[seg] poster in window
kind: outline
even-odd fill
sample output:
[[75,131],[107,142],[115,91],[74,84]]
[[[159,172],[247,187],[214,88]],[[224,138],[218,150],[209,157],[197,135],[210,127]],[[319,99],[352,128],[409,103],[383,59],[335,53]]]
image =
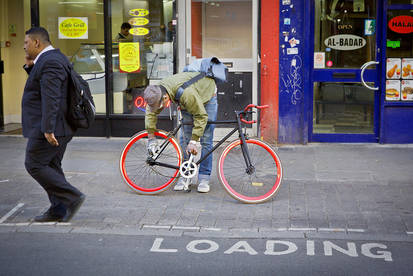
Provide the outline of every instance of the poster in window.
[[365,19],[364,22],[364,35],[369,36],[373,35],[375,34],[376,24],[376,20],[372,19]]
[[386,100],[389,101],[395,101],[400,100],[400,80],[387,80],[386,83]]
[[401,59],[399,58],[387,58],[386,63],[386,78],[389,79],[400,79],[401,75]]
[[403,58],[402,61],[402,79],[413,79],[413,58]]
[[325,68],[325,52],[314,52],[314,68],[319,68],[317,69]]
[[58,17],[58,38],[61,39],[88,39],[88,18],[86,17]]
[[129,42],[125,43],[119,43],[119,69],[121,73],[136,73],[140,71],[140,55],[139,42]]
[[401,99],[404,101],[412,101],[413,99],[413,80],[402,80],[401,89]]

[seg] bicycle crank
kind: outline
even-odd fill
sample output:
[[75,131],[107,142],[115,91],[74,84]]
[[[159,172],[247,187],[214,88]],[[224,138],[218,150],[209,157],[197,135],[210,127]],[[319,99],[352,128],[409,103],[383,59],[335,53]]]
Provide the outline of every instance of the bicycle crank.
[[198,167],[195,162],[193,162],[194,157],[191,153],[189,160],[182,163],[182,164],[180,167],[180,175],[186,179],[184,189],[184,191],[188,192],[192,191],[189,189],[189,185],[191,178],[192,178],[197,174],[198,168]]

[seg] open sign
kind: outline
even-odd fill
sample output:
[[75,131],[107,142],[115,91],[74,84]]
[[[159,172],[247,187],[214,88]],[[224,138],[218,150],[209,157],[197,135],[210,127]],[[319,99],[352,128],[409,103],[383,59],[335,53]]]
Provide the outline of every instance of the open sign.
[[[140,109],[142,112],[146,108],[147,104],[143,97],[142,96],[138,96],[135,100],[134,103],[136,108]],[[171,103],[171,101],[168,101],[165,107],[169,108]]]

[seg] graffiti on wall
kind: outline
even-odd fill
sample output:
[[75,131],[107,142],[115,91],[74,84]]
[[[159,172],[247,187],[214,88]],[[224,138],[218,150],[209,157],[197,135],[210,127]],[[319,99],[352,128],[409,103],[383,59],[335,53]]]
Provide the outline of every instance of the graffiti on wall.
[[282,82],[284,87],[280,92],[290,94],[291,104],[295,105],[302,100],[303,96],[302,73],[302,67],[303,65],[301,57],[297,55],[294,55],[288,68],[281,68],[281,72],[286,72],[281,77]]

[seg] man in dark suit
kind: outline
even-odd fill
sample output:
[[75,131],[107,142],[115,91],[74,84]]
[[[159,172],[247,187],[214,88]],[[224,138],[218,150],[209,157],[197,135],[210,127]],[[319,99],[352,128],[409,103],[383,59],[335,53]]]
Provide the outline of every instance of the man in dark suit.
[[59,50],[52,48],[47,30],[41,27],[30,28],[25,34],[24,47],[26,54],[26,63],[24,68],[29,74],[24,90],[22,101],[22,119],[23,135],[28,138],[25,160],[25,166],[28,172],[43,188],[47,193],[52,206],[43,214],[35,217],[36,222],[48,222],[52,221],[67,222],[72,218],[84,201],[85,195],[67,181],[62,169],[61,164],[67,145],[72,138],[75,130],[71,128],[66,119],[68,84],[69,78],[68,71],[69,61]]

